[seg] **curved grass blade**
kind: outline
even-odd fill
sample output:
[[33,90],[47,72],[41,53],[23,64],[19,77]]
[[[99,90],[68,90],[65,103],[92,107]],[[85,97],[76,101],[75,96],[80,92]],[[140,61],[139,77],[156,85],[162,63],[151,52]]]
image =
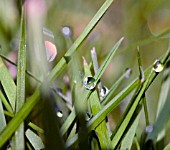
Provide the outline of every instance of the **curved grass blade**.
[[29,141],[35,150],[37,150],[44,149],[44,145],[40,137],[32,131],[29,129],[27,129],[27,131],[25,133],[26,136]]
[[72,56],[75,52],[76,50],[77,52],[78,48],[85,39],[90,33],[102,17],[112,3],[114,1],[112,0],[106,0],[105,2],[98,11],[93,18],[86,27],[81,34],[77,39],[66,53],[60,60],[57,64],[53,69],[48,77],[48,81],[51,81],[55,79],[53,78],[56,78],[65,67],[66,65],[70,60]]
[[16,92],[16,86],[13,80],[8,71],[8,70],[4,64],[1,58],[0,59],[0,80],[3,87],[5,91],[6,95],[13,110],[13,111],[15,110],[15,106]]

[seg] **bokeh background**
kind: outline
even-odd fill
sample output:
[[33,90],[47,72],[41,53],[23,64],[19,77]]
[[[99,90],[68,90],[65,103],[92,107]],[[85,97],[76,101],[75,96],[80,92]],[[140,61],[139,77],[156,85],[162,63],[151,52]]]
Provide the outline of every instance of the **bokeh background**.
[[[123,36],[125,38],[121,47],[101,79],[102,83],[109,88],[119,77],[124,71],[128,67],[132,68],[133,70],[132,76],[128,79],[124,80],[122,84],[117,90],[115,94],[128,85],[132,80],[138,76],[137,56],[136,47],[139,46],[140,48],[143,67],[145,69],[149,66],[167,50],[169,42],[168,38],[170,35],[170,0],[125,0],[127,1],[119,0],[115,0],[107,12],[86,40],[80,47],[77,56],[80,61],[80,65],[83,69],[82,58],[83,55],[89,63],[91,61],[90,52],[91,48],[95,46],[98,56],[99,64],[101,64],[103,60],[117,40]],[[73,31],[72,37],[73,41],[79,36],[85,27],[95,14],[104,2],[104,0],[51,0],[46,1],[47,11],[46,19],[44,23],[44,27],[52,31],[54,35],[54,42],[57,48],[58,53],[53,65],[62,57],[69,47],[66,40],[61,31],[63,26],[70,26]],[[7,55],[12,51],[18,50],[20,24],[20,9],[18,9],[18,0],[0,0],[0,38],[1,54]],[[162,75],[161,73],[154,82],[147,92],[147,101],[151,123],[154,122],[157,108],[157,102],[159,98],[159,93],[161,85],[161,79]],[[113,123],[113,127],[121,115],[130,96],[128,96],[126,101],[121,104],[112,114],[110,118]],[[63,88],[63,76],[70,74],[67,67],[58,79],[57,84],[58,87]],[[140,125],[141,133],[144,127],[144,118],[142,117]],[[83,70],[77,70],[78,73]],[[74,63],[73,59],[70,63]]]

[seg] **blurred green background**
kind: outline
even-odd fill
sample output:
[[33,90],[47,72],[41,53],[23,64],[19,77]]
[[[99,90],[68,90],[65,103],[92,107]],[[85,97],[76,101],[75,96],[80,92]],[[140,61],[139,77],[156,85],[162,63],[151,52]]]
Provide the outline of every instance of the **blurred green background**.
[[[99,63],[101,64],[103,60],[114,44],[121,36],[125,37],[122,47],[120,49],[104,74],[101,82],[109,88],[114,83],[127,67],[131,67],[133,69],[133,73],[130,79],[126,79],[116,92],[118,92],[131,82],[135,78],[138,76],[137,57],[136,47],[139,46],[141,51],[141,56],[144,69],[145,69],[150,65],[166,51],[169,43],[168,38],[170,36],[169,32],[160,38],[154,38],[167,30],[168,32],[170,28],[170,0],[125,0],[127,1],[119,0],[115,0],[107,12],[99,23],[79,49],[78,54],[78,59],[80,59],[80,66],[82,66],[82,56],[86,56],[85,57],[89,63],[91,61],[90,54],[91,47],[95,47],[98,55]],[[52,0],[48,0],[46,3],[48,10],[44,26],[53,32],[55,39],[54,41],[57,47],[58,54],[54,64],[61,58],[68,48],[66,41],[61,32],[62,26],[70,26],[73,31],[73,41],[77,38],[94,15],[104,2],[104,0]],[[17,1],[5,0],[0,0],[0,37],[1,53],[7,55],[9,52],[17,49],[19,40],[20,20],[20,13],[18,7]],[[147,92],[147,99],[151,123],[154,121],[157,107],[157,102],[159,95],[161,80],[161,74],[159,76]],[[61,75],[58,80],[58,85],[62,86],[63,83],[62,76],[68,74],[67,68]],[[124,103],[126,106],[126,102],[123,103],[114,113],[121,114],[124,109]],[[120,115],[114,115],[113,121],[117,121]],[[144,126],[144,121],[141,121],[141,126]]]

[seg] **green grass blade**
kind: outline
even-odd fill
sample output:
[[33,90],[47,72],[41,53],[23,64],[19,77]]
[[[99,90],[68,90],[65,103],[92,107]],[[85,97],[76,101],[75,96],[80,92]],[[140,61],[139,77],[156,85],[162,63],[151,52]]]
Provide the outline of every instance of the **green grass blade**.
[[[112,149],[111,142],[107,128],[106,121],[104,120],[96,129],[98,138],[100,143],[101,149]],[[93,91],[89,98],[92,114],[93,116],[97,114],[101,109],[102,108],[101,106],[99,97],[97,91],[95,91],[97,90]],[[85,63],[84,66],[84,70],[85,76],[92,76],[89,66]]]
[[[155,123],[153,127],[153,131],[148,135],[147,140],[151,140],[155,142],[156,142],[156,139],[159,140],[161,140],[165,134],[165,126],[168,120],[170,113],[170,109],[169,105],[170,106],[169,102],[170,94],[169,96],[170,80],[170,71],[169,64],[167,64],[167,68],[164,71],[163,81],[161,89],[160,97],[158,107],[157,118]],[[163,104],[160,104],[161,103]],[[157,138],[158,136],[158,139]]]
[[40,137],[32,131],[29,129],[27,129],[27,131],[25,133],[26,136],[29,141],[35,150],[37,150],[44,149],[44,145]]
[[[24,6],[22,9],[21,23],[20,26],[21,27],[20,36],[21,36],[19,49],[18,52],[18,60],[19,60],[17,64],[17,85],[16,106],[15,112],[16,114],[23,105],[25,101],[25,80],[26,62],[26,28],[24,12]],[[25,145],[24,130],[24,124],[23,122],[17,130],[13,139],[13,143],[15,148],[13,149],[24,149]]]
[[29,122],[28,125],[30,127],[34,130],[42,134],[44,133],[44,130],[33,123],[31,122]]
[[0,98],[6,109],[11,113],[13,113],[12,107],[11,106],[6,99],[1,90],[0,92]]
[[74,53],[74,52],[78,50],[78,48],[85,39],[90,33],[102,17],[112,3],[114,1],[112,0],[106,0],[104,4],[101,7],[93,18],[86,27],[81,34],[77,39],[66,53],[61,59],[58,63],[53,69],[50,74],[48,78],[48,82],[49,81],[55,80],[53,79],[56,78],[65,67],[68,62],[70,61],[71,57]]
[[[170,87],[170,61],[169,61],[163,73],[163,78],[162,82],[160,95],[158,103],[157,113],[157,117],[156,117],[158,120],[158,117],[162,110],[164,105],[166,102],[166,101]],[[157,138],[158,142],[160,140],[164,137],[165,133],[165,129],[164,128],[160,134],[159,132],[158,139]]]
[[34,107],[37,103],[39,101],[39,97],[40,97],[39,91],[36,90],[32,96],[28,98],[26,102],[23,107],[19,110],[14,118],[8,123],[6,127],[2,132],[0,135],[0,149],[3,145],[11,136],[19,126],[29,114]]
[[6,121],[3,109],[1,97],[0,100],[0,134],[1,132],[6,126]]
[[3,87],[5,91],[7,97],[11,106],[12,106],[13,111],[15,110],[15,106],[16,92],[16,86],[6,67],[3,62],[1,58],[0,59],[0,80]]
[[116,51],[119,47],[123,39],[122,37],[114,46],[109,53],[105,59],[105,60],[102,64],[98,71],[95,75],[94,77],[96,81],[97,82],[100,78],[103,73],[110,62]]
[[122,142],[120,150],[121,149],[122,150],[126,150],[126,149],[130,150],[133,143],[133,142],[137,128],[139,122],[140,116],[141,113],[140,112],[132,125],[124,138]]
[[102,100],[102,104],[105,105],[111,97],[115,91],[121,83],[125,78],[126,73],[122,75],[111,87],[108,93]]

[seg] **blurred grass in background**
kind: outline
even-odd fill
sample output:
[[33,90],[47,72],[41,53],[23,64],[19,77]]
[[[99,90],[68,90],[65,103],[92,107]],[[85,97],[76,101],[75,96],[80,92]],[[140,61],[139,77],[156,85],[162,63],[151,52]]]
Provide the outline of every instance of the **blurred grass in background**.
[[[162,37],[157,40],[152,37],[157,36],[170,29],[170,1],[166,0],[125,0],[127,1],[119,0],[115,0],[107,12],[97,26],[82,45],[77,55],[80,62],[79,66],[82,66],[82,56],[85,56],[88,61],[90,61],[90,51],[93,46],[95,47],[97,52],[99,63],[103,61],[108,52],[116,41],[123,36],[125,37],[124,44],[121,49],[117,52],[116,56],[102,77],[102,83],[109,88],[125,70],[125,68],[130,67],[133,69],[133,73],[130,79],[125,80],[123,84],[117,89],[117,92],[131,82],[138,74],[136,46],[140,46],[141,55],[143,66],[145,69],[167,50],[168,41],[166,38]],[[47,16],[44,27],[48,28],[54,33],[55,39],[54,41],[57,47],[58,53],[57,57],[54,63],[60,59],[69,47],[61,32],[62,26],[70,26],[73,31],[73,40],[77,38],[99,8],[103,4],[104,0],[92,0],[94,1],[86,0],[87,1],[79,0],[48,0],[47,5],[48,9]],[[10,52],[18,49],[19,41],[18,37],[19,37],[20,12],[16,1],[6,0],[0,0],[0,38],[1,52],[6,55]],[[161,74],[155,81],[147,93],[146,97],[147,97],[148,106],[151,123],[155,120],[155,116],[157,107],[157,102],[159,95],[161,80]],[[113,122],[113,128],[114,126],[114,122],[117,122],[124,109],[125,101],[123,104],[112,113],[110,118]],[[63,75],[69,75],[69,66],[57,79],[56,87],[64,89]],[[144,128],[144,121],[141,121],[140,126],[142,131]],[[78,75],[82,70],[77,70]],[[170,36],[170,33],[164,36]],[[70,62],[73,63],[74,59]]]

